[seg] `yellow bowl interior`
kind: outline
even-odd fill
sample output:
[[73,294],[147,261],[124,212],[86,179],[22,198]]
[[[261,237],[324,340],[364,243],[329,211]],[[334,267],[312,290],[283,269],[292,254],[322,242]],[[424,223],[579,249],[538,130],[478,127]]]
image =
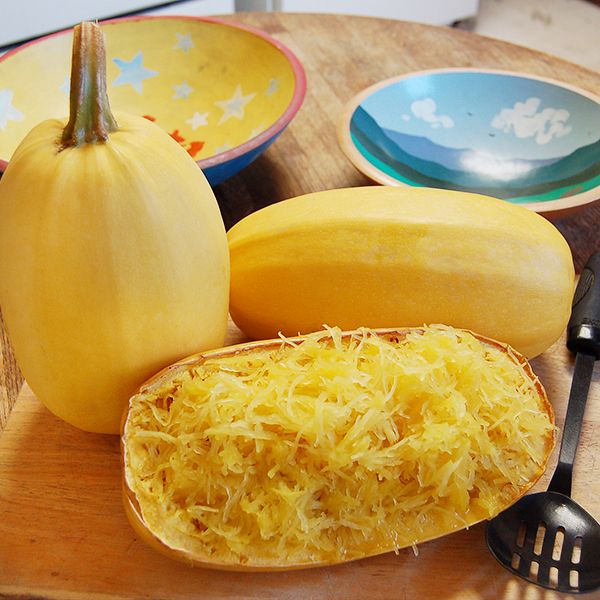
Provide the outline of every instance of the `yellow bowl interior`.
[[[295,81],[293,68],[285,54],[260,34],[212,20],[177,17],[125,19],[101,24],[105,36],[107,55],[107,87],[112,108],[148,117],[178,140],[196,160],[202,160],[246,142],[270,127],[281,117],[293,98]],[[4,119],[0,119],[0,160],[8,161],[20,141],[33,126],[44,119],[67,117],[72,35],[66,32],[29,44],[0,60],[0,89],[7,107]]]

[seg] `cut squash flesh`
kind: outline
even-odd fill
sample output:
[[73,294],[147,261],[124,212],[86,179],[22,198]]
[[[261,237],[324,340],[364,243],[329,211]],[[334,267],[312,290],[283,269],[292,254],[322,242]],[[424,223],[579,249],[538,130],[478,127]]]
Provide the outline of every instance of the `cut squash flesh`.
[[131,521],[145,537],[174,557],[217,568],[274,570],[336,563],[392,551],[456,531],[497,514],[526,492],[542,473],[554,441],[553,414],[542,387],[525,360],[509,348],[462,330],[436,326],[404,331],[359,331],[347,334],[334,329],[298,338],[249,344],[198,355],[164,370],[131,399],[122,435],[126,500]]

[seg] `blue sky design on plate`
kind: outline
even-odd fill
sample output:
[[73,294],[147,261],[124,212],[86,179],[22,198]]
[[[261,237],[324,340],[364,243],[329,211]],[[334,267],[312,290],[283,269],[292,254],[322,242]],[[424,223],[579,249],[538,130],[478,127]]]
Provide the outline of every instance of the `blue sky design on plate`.
[[370,92],[354,110],[350,122],[350,136],[357,150],[379,173],[402,183],[483,193],[525,203],[528,198],[544,201],[575,195],[600,185],[600,104],[582,94],[559,85],[522,76],[497,73],[444,71],[422,74],[390,82]]
[[469,72],[450,72],[421,75],[399,81],[378,90],[360,103],[382,128],[415,136],[425,137],[439,145],[449,148],[467,148],[498,157],[517,157],[525,159],[548,159],[566,156],[578,148],[594,143],[600,138],[600,107],[591,100],[573,91],[545,82],[524,77],[491,73]]

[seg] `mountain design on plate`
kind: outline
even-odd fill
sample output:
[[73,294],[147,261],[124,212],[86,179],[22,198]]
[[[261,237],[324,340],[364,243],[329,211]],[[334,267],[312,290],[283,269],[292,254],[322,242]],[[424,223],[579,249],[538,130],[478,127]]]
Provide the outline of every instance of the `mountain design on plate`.
[[414,136],[381,128],[369,113],[359,106],[352,116],[350,127],[352,136],[369,154],[382,164],[379,168],[400,181],[407,181],[418,185],[476,192],[506,199],[547,193],[554,189],[578,185],[600,175],[600,140],[576,150],[567,156],[541,160],[502,158],[494,157],[470,148],[459,149],[442,146],[424,137]]

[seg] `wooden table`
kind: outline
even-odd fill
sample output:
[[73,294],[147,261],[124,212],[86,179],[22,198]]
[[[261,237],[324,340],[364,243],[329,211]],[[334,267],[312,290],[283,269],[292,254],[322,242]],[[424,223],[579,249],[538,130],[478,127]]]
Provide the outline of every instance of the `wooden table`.
[[[3,332],[0,345],[0,460],[0,598],[195,598],[342,598],[492,600],[566,598],[518,581],[496,563],[485,547],[482,525],[421,546],[417,557],[411,549],[334,568],[275,574],[242,574],[195,570],[162,557],[139,541],[126,521],[120,498],[119,447],[117,437],[81,433],[52,416],[24,385]],[[336,116],[347,100],[360,90],[384,78],[416,70],[455,66],[496,68],[525,72],[562,80],[600,95],[600,75],[544,54],[461,31],[402,22],[356,17],[243,13],[228,18],[260,27],[289,46],[305,65],[309,88],[302,110],[277,142],[249,168],[216,189],[227,227],[262,205],[311,191],[370,184],[344,157],[335,138]],[[575,476],[574,494],[579,502],[600,519],[600,368],[596,368]],[[558,425],[562,423],[573,365],[562,340],[532,363],[555,406]],[[600,249],[600,204],[557,222],[572,249],[576,266],[579,270],[591,252]],[[240,339],[240,333],[231,326],[230,341]]]

